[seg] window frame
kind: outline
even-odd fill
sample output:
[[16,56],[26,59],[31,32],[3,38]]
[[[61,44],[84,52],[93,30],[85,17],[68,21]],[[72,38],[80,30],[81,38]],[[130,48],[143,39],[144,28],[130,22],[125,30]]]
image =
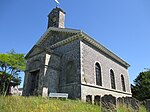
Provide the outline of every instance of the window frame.
[[[96,84],[96,85],[101,86],[102,86],[102,74],[101,70],[102,72],[101,67],[99,63],[100,62],[95,62],[95,67],[94,65],[95,73],[95,78],[96,82],[95,80]],[[99,79],[99,80],[98,81],[98,79]]]
[[121,81],[122,91],[126,92],[126,88],[124,75],[122,73],[121,76]]
[[109,76],[110,74],[110,79],[111,89],[116,89],[116,88],[115,75],[113,69],[110,69],[110,73]]

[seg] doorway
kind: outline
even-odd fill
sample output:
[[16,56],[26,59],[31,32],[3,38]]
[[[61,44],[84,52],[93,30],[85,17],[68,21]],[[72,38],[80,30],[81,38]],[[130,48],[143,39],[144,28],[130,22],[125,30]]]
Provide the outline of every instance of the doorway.
[[40,70],[36,70],[38,71],[30,72],[31,76],[30,74],[30,90],[29,94],[32,95],[36,95],[34,96],[38,95],[38,88],[39,78],[39,74]]

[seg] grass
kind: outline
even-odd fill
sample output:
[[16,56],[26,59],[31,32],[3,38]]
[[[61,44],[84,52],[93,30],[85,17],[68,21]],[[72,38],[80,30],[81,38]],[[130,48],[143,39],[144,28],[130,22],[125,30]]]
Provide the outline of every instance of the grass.
[[80,102],[82,101],[65,100],[48,99],[40,97],[24,97],[14,96],[2,97],[1,95],[0,100],[0,112],[100,112],[100,108],[99,106],[91,105],[86,103]]
[[[117,112],[136,112],[138,111],[136,111],[130,107],[128,107],[124,105],[120,105],[118,106],[117,107]],[[145,107],[141,105],[138,112],[143,112],[147,112]]]
[[[8,96],[6,97],[0,96],[0,112],[101,112],[101,110],[99,106],[89,104],[81,102],[82,101],[76,100],[64,100],[50,99],[39,97],[31,97],[13,96]],[[131,108],[127,108],[127,107],[123,105],[121,106],[117,106],[117,112],[133,112],[135,111]],[[141,105],[139,112],[146,112],[146,109],[142,106]]]

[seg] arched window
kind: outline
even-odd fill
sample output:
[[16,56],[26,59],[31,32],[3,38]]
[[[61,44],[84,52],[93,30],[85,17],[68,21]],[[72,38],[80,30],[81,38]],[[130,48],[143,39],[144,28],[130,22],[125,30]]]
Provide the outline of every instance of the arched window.
[[121,77],[122,89],[124,91],[126,91],[125,86],[124,76],[122,74]]
[[101,68],[98,62],[97,64],[96,62],[95,67],[96,79],[96,85],[102,86],[102,81],[101,72]]
[[75,66],[73,61],[69,61],[67,64],[66,69],[66,83],[73,83],[75,79]]
[[115,78],[113,70],[111,68],[110,73],[111,83],[111,87],[112,89],[116,89],[115,82]]

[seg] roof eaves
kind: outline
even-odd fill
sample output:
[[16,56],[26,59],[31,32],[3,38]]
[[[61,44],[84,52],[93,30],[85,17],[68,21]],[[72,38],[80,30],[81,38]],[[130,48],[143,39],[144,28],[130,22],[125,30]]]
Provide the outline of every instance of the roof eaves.
[[29,55],[33,50],[36,46],[35,44],[27,54],[26,53],[25,59],[27,59]]
[[[99,49],[111,57],[117,61],[121,63],[127,67],[130,67],[130,65],[122,59],[115,54],[111,51],[109,50],[105,47],[92,38],[84,32],[81,32],[81,34],[84,34],[82,35],[86,37],[85,40],[86,40]],[[85,37],[83,37],[83,38],[84,38]]]

